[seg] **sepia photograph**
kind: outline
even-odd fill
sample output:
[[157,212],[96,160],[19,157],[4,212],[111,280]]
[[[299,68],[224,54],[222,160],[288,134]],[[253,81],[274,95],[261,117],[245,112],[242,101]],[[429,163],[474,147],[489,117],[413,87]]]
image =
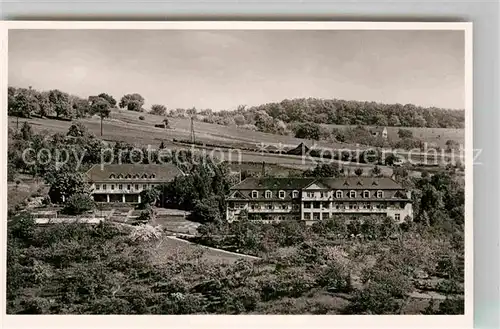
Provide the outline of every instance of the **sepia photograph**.
[[189,23],[177,25],[138,25],[63,27],[45,25],[8,29],[7,70],[5,98],[6,162],[6,314],[167,315],[470,315],[471,280],[472,171],[471,116],[471,37],[468,23],[375,25],[366,24],[244,24],[239,27]]

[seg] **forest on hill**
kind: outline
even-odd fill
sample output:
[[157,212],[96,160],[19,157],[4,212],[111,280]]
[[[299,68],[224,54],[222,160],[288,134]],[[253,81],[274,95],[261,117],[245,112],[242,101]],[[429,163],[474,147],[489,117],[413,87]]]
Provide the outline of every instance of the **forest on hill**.
[[[239,106],[235,111],[224,111],[214,112],[210,110],[195,111],[188,111],[198,113],[204,116],[204,121],[224,124],[224,120],[230,124],[233,119],[235,125],[253,124],[260,130],[274,122],[278,130],[280,126],[289,124],[311,122],[319,124],[388,126],[407,127],[452,128],[464,128],[464,111],[431,107],[426,108],[409,104],[387,104],[372,102],[333,99],[301,98],[299,99],[286,99],[280,102],[270,103],[251,107]],[[180,109],[169,111],[172,116],[182,115],[184,111]]]
[[[210,109],[183,108],[169,109],[167,105],[154,104],[148,112],[154,114],[181,117],[193,116],[199,120],[214,123],[239,126],[254,125],[259,131],[284,129],[295,123],[308,123],[325,124],[411,127],[444,128],[464,128],[465,114],[464,110],[456,110],[431,107],[423,107],[410,104],[386,104],[374,102],[333,99],[305,98],[287,99],[277,102],[248,107],[242,104],[235,110],[227,110],[215,112]],[[47,116],[55,114],[59,117],[77,117],[103,112],[97,109],[102,107],[98,101],[106,101],[110,107],[120,107],[131,111],[142,112],[148,110],[143,107],[145,100],[140,94],[129,94],[122,97],[119,103],[111,96],[105,93],[84,98],[66,93],[59,90],[43,91],[32,89],[9,87],[9,99],[8,106],[10,115],[28,117],[32,115]]]
[[[328,100],[315,98],[287,99],[277,103],[270,103],[249,107],[241,105],[236,110],[215,112],[210,109],[183,108],[171,109],[162,104],[153,104],[150,109],[144,108],[145,98],[137,93],[124,95],[119,102],[110,95],[104,92],[98,95],[84,98],[66,93],[59,90],[41,91],[30,88],[20,88],[8,87],[8,115],[26,118],[37,117],[64,120],[83,118],[94,115],[101,118],[101,135],[104,120],[111,117],[111,110],[121,108],[128,112],[138,112],[138,120],[144,120],[143,112],[159,116],[157,128],[168,126],[168,117],[191,118],[198,121],[242,128],[261,132],[314,140],[323,140],[384,147],[388,146],[409,149],[421,147],[425,141],[420,138],[413,138],[409,132],[398,132],[399,138],[385,139],[374,137],[368,126],[397,127],[401,130],[406,127],[429,128],[433,129],[446,128],[464,128],[464,110],[443,109],[434,107],[426,108],[409,104],[385,104],[373,102],[350,101],[334,99]],[[446,140],[446,145],[459,144],[459,140]]]

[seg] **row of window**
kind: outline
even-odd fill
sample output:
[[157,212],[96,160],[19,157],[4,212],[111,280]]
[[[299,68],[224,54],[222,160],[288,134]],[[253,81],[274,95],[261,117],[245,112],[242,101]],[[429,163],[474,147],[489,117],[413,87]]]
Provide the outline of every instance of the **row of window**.
[[[346,196],[350,198],[354,198],[357,196],[357,192],[355,190],[351,190],[351,191],[346,192]],[[369,198],[370,196],[370,191],[366,190],[362,191],[360,194],[363,198]],[[343,191],[339,190],[335,192],[335,197],[338,198],[343,198]],[[384,196],[384,192],[380,190],[379,189],[376,193],[376,197],[379,198],[383,198]],[[319,197],[324,198],[328,197],[328,192],[319,192]],[[306,197],[311,198],[315,197],[315,192],[307,192]]]
[[[312,220],[320,220],[321,216],[319,212],[318,214],[317,212],[315,213],[310,213],[308,216],[307,214],[303,217],[307,216]],[[396,221],[400,221],[401,219],[401,215],[399,214],[395,214],[394,218]],[[325,219],[325,215],[326,216],[330,215],[328,213],[324,213],[323,215],[323,219]]]
[[[304,202],[303,205],[304,209],[323,209],[327,208],[338,209],[386,209],[387,207],[400,209],[405,207],[404,202],[373,203],[367,202],[359,204],[354,202],[337,203],[325,202],[317,202]],[[285,210],[292,209],[296,210],[300,209],[300,204],[289,204],[285,203],[281,204],[277,204],[267,203],[268,204],[251,203],[249,206],[250,209],[255,210],[262,209],[271,210],[275,209],[280,210]],[[229,208],[240,209],[244,209],[247,205],[244,203],[228,203]]]
[[[101,190],[101,184],[95,184],[95,190]],[[102,184],[102,188],[103,190],[107,190],[108,186],[107,184]],[[131,190],[132,185],[131,184],[127,184],[126,186],[126,190]],[[123,188],[123,184],[118,184],[118,190],[122,190]],[[110,189],[113,190],[115,189],[115,184],[110,184]],[[134,184],[134,189],[137,190],[139,189],[139,184]],[[148,184],[143,184],[142,187],[142,189],[146,189],[148,188]],[[153,187],[156,185],[152,184],[149,186]]]
[[117,175],[113,174],[112,174],[108,177],[111,179],[140,179],[138,178],[145,179],[152,179],[156,177],[155,174],[149,174],[151,175],[145,174],[141,175],[137,174],[133,175],[129,174],[124,175],[120,174]]
[[[286,203],[282,204],[261,204],[253,203],[255,204],[250,204],[250,209],[254,210],[263,209],[271,210],[276,209],[284,210],[293,209],[297,210],[300,209],[300,205],[298,204],[291,205]],[[247,204],[241,203],[234,203],[236,204],[229,203],[229,207],[231,208],[238,209],[244,209],[246,205]]]
[[[333,204],[333,209],[386,209],[388,205],[389,207],[404,208],[404,203],[400,204],[393,202],[388,203],[383,203],[379,204],[375,203],[367,203],[359,204],[355,203]],[[315,208],[313,209],[328,208],[331,206],[327,203],[327,204],[319,202],[304,202],[303,208],[308,209]]]
[[289,209],[289,206],[287,205],[280,205],[275,207],[273,204],[266,204],[266,205],[262,207],[263,206],[251,205],[251,209],[253,210],[262,209],[266,209],[271,210],[278,209],[285,210]]
[[[272,198],[272,191],[268,190],[266,192],[265,190],[264,196],[267,200],[268,199]],[[282,190],[278,192],[278,196],[280,199],[284,199],[286,194],[286,192]],[[252,190],[251,197],[254,198],[258,198],[259,196],[259,192],[255,190],[253,192]],[[299,195],[299,191],[293,191],[292,194],[292,198],[297,198]]]
[[[352,190],[346,193],[349,198],[355,198],[358,192]],[[384,198],[384,192],[379,189],[376,193],[376,198]],[[264,194],[264,198],[268,199],[272,198],[272,191],[268,190]],[[362,192],[362,198],[370,198],[370,191],[366,190]],[[335,191],[335,198],[343,198],[343,191]],[[259,198],[259,191],[254,190],[251,194],[251,198]],[[278,196],[281,200],[285,198],[285,191],[282,190],[278,192]],[[299,195],[299,191],[292,191],[292,198],[297,198]],[[328,197],[328,192],[320,192],[320,197],[323,198]],[[307,197],[312,199],[315,195],[314,192],[307,192]]]

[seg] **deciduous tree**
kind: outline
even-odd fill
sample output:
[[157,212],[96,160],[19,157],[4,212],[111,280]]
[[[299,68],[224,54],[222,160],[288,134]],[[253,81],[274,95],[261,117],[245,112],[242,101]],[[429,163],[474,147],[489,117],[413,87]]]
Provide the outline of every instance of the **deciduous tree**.
[[64,213],[71,215],[76,215],[84,213],[95,208],[95,202],[89,194],[83,193],[75,193],[69,197],[69,198],[65,203],[63,210]]
[[52,107],[56,113],[56,117],[71,117],[71,107],[70,98],[68,94],[61,91],[57,89],[50,91],[48,96]]
[[163,116],[166,114],[167,110],[166,106],[159,104],[155,104],[151,106],[151,110],[150,113],[154,115],[158,115]]
[[97,96],[104,99],[110,104],[110,105],[112,108],[116,107],[117,101],[110,95],[106,93],[102,93]]
[[319,140],[320,138],[321,130],[319,125],[318,124],[308,123],[303,123],[305,124],[300,124],[296,129],[295,133],[295,137],[298,138],[308,139]]
[[127,108],[127,110],[139,112],[143,112],[144,111],[142,107],[143,106],[145,101],[143,97],[139,94],[136,93],[132,94],[127,94],[122,97],[120,101],[119,106],[121,108]]
[[103,122],[104,118],[108,118],[110,114],[112,105],[111,105],[107,99],[99,96],[95,97],[89,97],[90,109],[91,113],[99,116],[101,120],[100,131],[101,137],[103,134]]

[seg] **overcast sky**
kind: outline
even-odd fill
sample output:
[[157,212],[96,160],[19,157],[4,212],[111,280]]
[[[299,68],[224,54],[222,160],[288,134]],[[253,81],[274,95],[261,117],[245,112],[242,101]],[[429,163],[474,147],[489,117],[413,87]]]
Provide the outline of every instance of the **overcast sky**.
[[291,98],[312,97],[362,100],[464,109],[464,33],[460,31],[186,31],[64,30],[10,30],[9,35],[9,86],[31,87],[41,90],[58,89],[84,97],[105,92],[111,94],[118,100],[126,93],[140,93],[146,100],[146,108],[153,104],[165,104],[168,108],[233,109],[240,104],[254,105]]

